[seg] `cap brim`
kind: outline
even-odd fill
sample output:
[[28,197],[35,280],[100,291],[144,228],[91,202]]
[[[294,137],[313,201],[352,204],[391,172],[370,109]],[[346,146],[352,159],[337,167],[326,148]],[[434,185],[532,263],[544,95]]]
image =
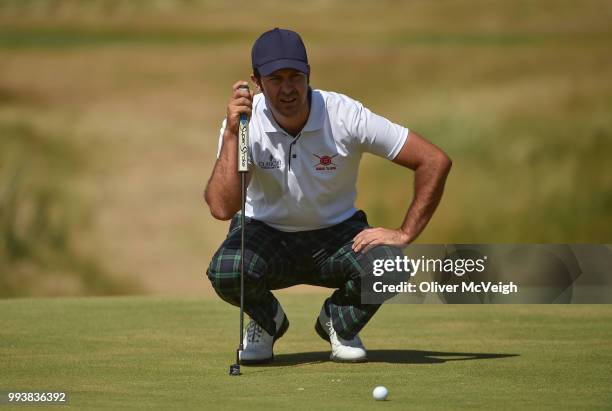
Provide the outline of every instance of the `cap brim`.
[[309,68],[308,64],[304,62],[299,60],[289,59],[278,59],[280,60],[275,60],[257,67],[258,71],[261,76],[267,76],[278,70],[283,69],[291,68],[302,72],[309,75]]

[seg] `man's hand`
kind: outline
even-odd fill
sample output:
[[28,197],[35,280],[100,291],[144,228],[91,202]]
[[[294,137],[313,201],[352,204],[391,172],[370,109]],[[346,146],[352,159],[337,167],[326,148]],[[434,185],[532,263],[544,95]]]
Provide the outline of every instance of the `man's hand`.
[[413,240],[409,234],[399,229],[396,230],[379,227],[375,228],[370,228],[362,231],[354,237],[352,249],[355,253],[361,252],[365,253],[377,245],[388,245],[403,248],[407,246]]
[[232,95],[227,106],[226,117],[227,121],[226,128],[230,133],[232,135],[237,136],[241,113],[246,113],[247,117],[251,117],[253,94],[253,92],[244,88],[238,88],[242,85],[248,85],[248,83],[244,81],[237,81],[232,87]]

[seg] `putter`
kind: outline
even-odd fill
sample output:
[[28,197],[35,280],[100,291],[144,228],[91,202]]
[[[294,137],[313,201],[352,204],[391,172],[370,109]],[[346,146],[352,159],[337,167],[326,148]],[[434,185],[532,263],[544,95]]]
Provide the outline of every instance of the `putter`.
[[[248,127],[249,123],[246,114],[242,113],[240,117],[238,141],[238,169],[241,179],[241,209],[240,220],[241,232],[240,271],[240,339],[238,348],[236,352],[236,363],[231,365],[229,369],[229,375],[233,376],[237,376],[241,375],[240,368],[240,353],[244,348],[243,344],[244,322],[244,253],[245,231],[245,213],[246,191],[246,175],[248,171],[248,154],[249,144]],[[242,85],[238,87],[249,90],[248,85]]]

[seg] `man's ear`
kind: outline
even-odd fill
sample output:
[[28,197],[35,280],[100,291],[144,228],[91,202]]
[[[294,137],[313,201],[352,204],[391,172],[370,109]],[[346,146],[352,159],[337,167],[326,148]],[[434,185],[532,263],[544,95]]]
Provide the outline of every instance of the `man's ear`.
[[258,89],[258,91],[263,92],[262,84],[261,83],[260,78],[257,78],[254,73],[252,74],[251,75],[251,81],[255,84]]

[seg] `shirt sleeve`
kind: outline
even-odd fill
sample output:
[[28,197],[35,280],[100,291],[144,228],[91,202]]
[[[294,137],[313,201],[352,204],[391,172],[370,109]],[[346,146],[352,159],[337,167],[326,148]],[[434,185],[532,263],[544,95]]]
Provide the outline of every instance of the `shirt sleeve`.
[[350,120],[349,127],[352,137],[356,139],[363,152],[367,152],[392,160],[398,155],[406,140],[410,129],[394,123],[383,117],[373,113],[359,102],[354,100],[350,111]]
[[220,156],[221,150],[223,142],[223,135],[225,130],[226,124],[226,119],[224,119],[221,125],[219,137],[217,155],[217,160]]

